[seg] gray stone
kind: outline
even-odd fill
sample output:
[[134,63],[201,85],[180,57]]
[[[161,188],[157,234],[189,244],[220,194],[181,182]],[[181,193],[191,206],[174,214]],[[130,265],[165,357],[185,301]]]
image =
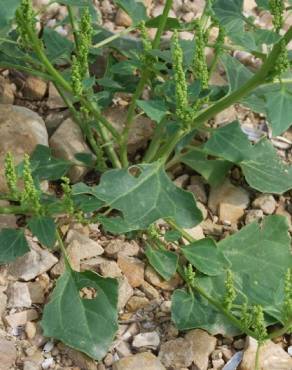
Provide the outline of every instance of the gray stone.
[[14,156],[16,165],[22,161],[25,153],[31,154],[35,148],[37,144],[48,145],[48,136],[44,122],[38,114],[24,107],[0,104],[0,134],[1,138],[0,143],[0,192],[7,192],[7,186],[4,177],[4,160],[7,152],[12,152]]
[[176,338],[178,339],[171,340],[162,344],[159,353],[159,359],[167,368],[170,367],[177,369],[184,367],[189,367],[192,363],[194,357],[193,348],[188,340],[186,340],[183,338]]
[[10,315],[5,316],[5,320],[11,327],[15,328],[19,326],[24,326],[27,322],[31,321],[36,320],[39,316],[38,312],[34,309],[28,309],[30,310],[26,310],[19,312],[10,314]]
[[132,20],[127,13],[125,13],[122,9],[118,9],[115,19],[115,22],[117,26],[119,26],[128,27],[132,25]]
[[62,98],[55,87],[51,81],[49,84],[49,90],[47,104],[50,109],[67,108],[67,107]]
[[25,281],[33,280],[39,275],[51,269],[59,260],[51,253],[48,250],[40,248],[35,242],[31,241],[30,240],[31,250],[23,256],[18,258],[13,262],[9,266],[8,271],[10,275],[17,279],[21,279]]
[[44,302],[44,292],[42,287],[40,283],[36,282],[25,283],[21,282],[16,282],[14,283],[10,283],[7,290],[8,302],[8,307],[31,307],[32,304],[40,304]]
[[[60,125],[51,137],[49,141],[51,147],[54,155],[59,158],[62,158],[67,160],[76,162],[75,155],[77,153],[91,153],[91,152],[87,144],[84,140],[83,134],[79,126],[70,118],[68,118]],[[73,183],[77,182],[88,172],[88,168],[81,166],[74,166],[69,170],[68,175]]]
[[0,104],[13,104],[14,100],[14,92],[12,86],[4,77],[0,76]]
[[135,348],[147,347],[148,348],[155,349],[159,346],[160,342],[160,338],[157,332],[155,331],[151,332],[149,332],[141,333],[135,336],[132,343],[132,346]]
[[158,358],[151,353],[149,352],[144,352],[138,354],[126,357],[122,359],[121,359],[113,364],[113,370],[135,370],[139,369],[148,370],[166,370],[164,366],[161,363]]
[[118,296],[118,310],[122,310],[134,293],[133,289],[129,283],[126,277],[120,277],[122,278],[118,278],[119,285]]
[[276,208],[277,204],[275,199],[272,195],[268,194],[262,194],[253,201],[252,205],[254,208],[258,208],[262,210],[265,214],[273,214]]
[[248,224],[252,223],[252,222],[261,220],[264,216],[263,211],[259,209],[251,209],[253,210],[249,210],[246,212],[245,223]]
[[16,349],[14,344],[10,341],[3,339],[0,338],[0,370],[8,370],[15,363],[17,355]]
[[32,100],[40,100],[44,98],[47,88],[47,82],[35,76],[28,76],[27,80],[26,78],[25,84],[23,88],[23,94],[27,99]]

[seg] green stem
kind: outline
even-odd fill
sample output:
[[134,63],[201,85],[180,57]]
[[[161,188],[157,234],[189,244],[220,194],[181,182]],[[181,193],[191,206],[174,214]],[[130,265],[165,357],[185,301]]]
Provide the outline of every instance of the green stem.
[[136,29],[136,26],[132,26],[128,28],[119,32],[118,32],[111,36],[98,43],[94,45],[93,44],[93,48],[98,48],[102,47],[115,40],[131,32]]
[[68,270],[72,270],[71,263],[70,265],[70,260],[65,247],[59,230],[57,230],[56,233],[56,237],[61,251],[63,255],[66,267],[70,269]]
[[76,50],[80,49],[79,48],[78,30],[74,15],[73,11],[72,6],[68,5],[67,6],[68,15],[72,30],[75,43]]
[[0,207],[0,214],[23,214],[32,213],[30,209],[20,206],[10,205],[6,207]]
[[287,333],[287,332],[292,326],[292,317],[291,320],[280,329],[275,331],[268,335],[268,337],[269,339],[273,339],[281,336]]
[[[129,134],[131,127],[133,123],[134,115],[135,115],[136,103],[143,91],[150,74],[149,68],[145,67],[142,73],[141,78],[138,84],[135,92],[132,98],[128,111],[123,132],[122,133],[122,137],[120,151],[120,155],[123,166],[128,166],[127,146]],[[166,0],[166,2],[155,37],[152,43],[152,48],[155,49],[159,47],[161,37],[163,33],[167,20],[168,14],[171,8],[173,0]]]
[[195,240],[191,235],[182,228],[177,225],[177,224],[170,220],[166,219],[165,221],[174,229],[180,232],[184,239],[185,238],[189,243],[193,243]]
[[260,370],[260,349],[262,345],[262,343],[260,342],[258,342],[256,353],[255,360],[255,370]]
[[143,159],[143,162],[149,163],[155,156],[159,148],[163,137],[162,134],[164,127],[164,121],[163,121],[159,123],[159,124],[155,129],[153,137],[147,150]]

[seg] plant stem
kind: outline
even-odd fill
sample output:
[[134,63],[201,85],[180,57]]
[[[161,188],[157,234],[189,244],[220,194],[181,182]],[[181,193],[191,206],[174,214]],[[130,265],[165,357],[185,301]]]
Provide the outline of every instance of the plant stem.
[[183,237],[184,238],[190,243],[194,242],[195,240],[191,235],[182,228],[180,227],[174,222],[170,220],[166,219],[165,221],[174,229],[180,232],[180,233]]
[[288,329],[290,329],[292,326],[292,317],[291,320],[280,329],[275,331],[268,335],[269,340],[270,339],[273,339],[283,335],[286,333],[287,333]]
[[10,205],[6,207],[5,206],[0,207],[0,214],[24,214],[31,213],[29,209],[26,208],[21,206]]
[[78,31],[74,15],[73,10],[71,5],[67,5],[67,8],[69,19],[71,26],[75,43],[75,46],[78,51],[79,48]]
[[102,47],[115,40],[131,32],[136,29],[136,26],[132,26],[128,28],[119,32],[118,32],[111,36],[98,43],[94,45],[93,44],[93,48],[98,48]]
[[[273,69],[277,60],[278,56],[281,51],[281,41],[285,39],[286,45],[292,38],[292,26],[289,29],[280,41],[276,44],[274,46],[270,54],[257,73],[237,90],[219,100],[218,102],[207,108],[196,117],[195,118],[192,124],[191,129],[197,129],[203,125],[207,121],[214,116],[240,100],[247,95],[257,87],[263,83],[269,75],[269,74]],[[170,140],[168,144],[162,149],[162,153],[159,154],[168,157],[177,144],[189,131],[181,131],[179,136],[179,130]]]
[[[143,71],[135,92],[132,98],[131,103],[128,110],[124,129],[122,133],[122,137],[120,151],[120,155],[123,166],[128,166],[127,150],[127,146],[130,129],[133,123],[134,115],[135,115],[136,103],[143,91],[150,74],[149,68],[146,67]],[[158,28],[154,39],[152,43],[152,48],[155,49],[159,46],[160,40],[164,30],[167,20],[168,14],[172,5],[173,0],[166,0],[166,3],[164,7],[163,13],[161,16]]]
[[258,342],[256,353],[255,360],[255,370],[260,370],[260,360],[259,362],[260,358],[260,349],[262,345],[262,343],[260,342]]
[[59,230],[57,230],[56,233],[56,237],[61,251],[63,255],[66,267],[72,270],[71,263],[70,265],[70,260],[65,247],[62,239],[61,234]]

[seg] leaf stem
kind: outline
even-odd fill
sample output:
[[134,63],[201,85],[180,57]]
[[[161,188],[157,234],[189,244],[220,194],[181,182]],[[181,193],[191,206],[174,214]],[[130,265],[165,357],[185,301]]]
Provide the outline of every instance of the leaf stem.
[[260,358],[260,351],[262,344],[261,342],[258,342],[256,353],[255,360],[255,370],[260,370],[260,360],[259,362]]
[[72,270],[72,268],[70,262],[69,257],[68,255],[62,239],[61,234],[59,230],[57,230],[56,233],[56,237],[61,251],[64,258],[65,263],[66,267]]
[[93,44],[93,48],[98,48],[102,47],[115,40],[131,32],[136,29],[136,26],[131,26],[126,29],[116,33],[109,37],[94,45]]
[[[143,91],[150,74],[149,68],[146,67],[143,71],[135,92],[132,98],[131,103],[128,110],[124,129],[122,133],[122,137],[120,151],[120,155],[123,166],[128,166],[127,150],[127,146],[130,129],[133,123],[133,120],[135,115],[136,103]],[[152,43],[152,48],[155,49],[159,46],[161,37],[163,33],[167,20],[168,15],[172,5],[173,0],[166,0],[166,3],[164,7],[163,13],[160,19],[159,25],[157,29],[155,37]]]
[[183,237],[184,238],[190,243],[194,242],[195,240],[191,235],[182,228],[180,227],[174,222],[168,219],[164,220],[167,222],[169,226],[170,226],[174,229],[180,232],[180,233]]

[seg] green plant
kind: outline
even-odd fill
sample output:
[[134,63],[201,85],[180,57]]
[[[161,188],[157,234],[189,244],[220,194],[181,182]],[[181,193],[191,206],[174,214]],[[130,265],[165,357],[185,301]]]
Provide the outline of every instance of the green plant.
[[[15,170],[11,154],[7,155],[5,177],[10,192],[0,197],[13,201],[14,205],[0,208],[0,213],[26,214],[28,227],[44,246],[52,249],[58,242],[66,262],[66,271],[59,279],[51,300],[45,309],[42,323],[45,335],[57,338],[97,359],[104,357],[117,328],[117,282],[113,279],[105,279],[92,272],[77,273],[71,269],[57,224],[58,215],[65,212],[73,219],[83,222],[100,222],[105,232],[115,234],[132,233],[146,241],[145,255],[152,266],[165,279],[169,279],[178,271],[188,288],[175,290],[172,299],[172,319],[181,331],[200,326],[215,334],[219,329],[231,334],[243,332],[256,338],[260,343],[291,330],[292,322],[291,299],[291,254],[289,248],[288,225],[282,216],[268,216],[261,226],[254,223],[218,243],[208,237],[196,242],[184,229],[200,224],[202,216],[191,194],[175,186],[165,172],[180,161],[200,174],[214,187],[221,183],[233,164],[239,166],[249,185],[259,191],[279,194],[291,189],[292,169],[280,160],[271,143],[265,138],[252,145],[236,121],[216,130],[206,123],[215,115],[238,102],[267,117],[273,135],[281,135],[291,124],[292,83],[290,70],[291,58],[286,46],[292,38],[292,29],[281,31],[285,9],[282,1],[256,2],[271,11],[274,21],[274,30],[261,29],[242,14],[242,0],[230,2],[226,0],[207,1],[202,18],[186,24],[167,16],[173,1],[166,0],[163,14],[155,19],[148,19],[143,3],[133,0],[115,0],[131,17],[134,25],[117,35],[109,35],[93,20],[90,0],[58,0],[67,7],[74,43],[62,37],[53,29],[44,28],[40,36],[36,29],[35,13],[29,0],[13,0],[8,12],[0,15],[1,33],[0,66],[17,69],[49,80],[56,86],[95,154],[95,158],[76,155],[76,159],[103,172],[99,185],[90,187],[82,182],[71,186],[65,175],[72,163],[54,158],[47,148],[41,146]],[[155,123],[154,133],[141,163],[137,163],[127,154],[127,143],[137,112],[149,116]],[[5,229],[0,232],[0,263],[6,263],[30,251],[23,229]],[[132,93],[125,122],[120,132],[101,113],[110,104],[115,92]],[[106,47],[113,48],[124,57],[122,61],[112,58],[104,77],[98,80],[89,74],[89,65],[96,54]],[[230,50],[246,50],[262,62],[255,73],[230,56]],[[41,192],[39,183],[43,180],[62,180],[63,195],[61,199]],[[211,85],[210,79],[219,62],[225,67],[229,85],[222,87]],[[80,297],[79,292],[85,286],[97,289],[97,297],[89,301]],[[161,217],[169,224],[170,231],[163,236],[154,224]],[[198,146],[193,139],[200,131],[209,131],[209,139]],[[165,45],[160,40],[165,29],[174,31],[172,39]],[[194,40],[184,41],[179,39],[179,33],[186,30],[194,33]],[[207,65],[205,47],[215,49],[211,65]],[[125,34],[134,30],[140,31],[141,39],[130,39]],[[213,45],[208,36],[213,28],[218,29],[218,37]],[[152,42],[147,35],[147,27],[156,28],[156,34]],[[146,85],[150,88],[150,100],[141,100]],[[282,325],[279,331],[271,332],[268,327],[276,322]],[[95,94],[93,87],[97,82],[105,89]],[[73,329],[71,321],[78,316],[81,324]],[[177,245],[178,253],[169,250],[169,241]],[[23,177],[23,192],[17,187],[18,177]],[[182,237],[190,243],[183,247]]]

